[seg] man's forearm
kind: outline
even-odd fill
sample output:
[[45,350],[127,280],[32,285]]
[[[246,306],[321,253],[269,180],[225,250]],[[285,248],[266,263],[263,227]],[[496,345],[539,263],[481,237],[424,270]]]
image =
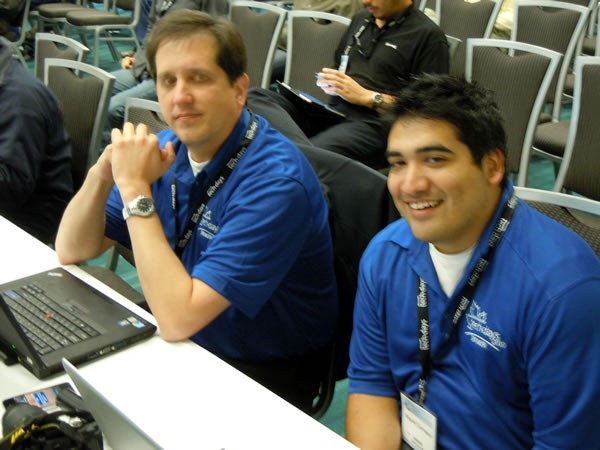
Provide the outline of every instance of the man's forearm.
[[401,430],[399,414],[398,400],[394,398],[362,394],[349,394],[346,419],[346,432],[348,440],[364,450],[398,450],[401,446]]
[[203,282],[192,278],[167,241],[160,219],[155,214],[149,217],[130,217],[127,221],[135,257],[137,270],[145,297],[159,325],[161,336],[168,341],[177,341],[188,338],[208,324],[229,306],[229,302],[223,297]]
[[111,243],[104,235],[105,229],[105,206],[113,184],[96,175],[95,171],[96,167],[92,167],[83,185],[70,202],[63,215],[56,238],[55,247],[59,261],[63,264],[77,263],[97,256],[110,247]]

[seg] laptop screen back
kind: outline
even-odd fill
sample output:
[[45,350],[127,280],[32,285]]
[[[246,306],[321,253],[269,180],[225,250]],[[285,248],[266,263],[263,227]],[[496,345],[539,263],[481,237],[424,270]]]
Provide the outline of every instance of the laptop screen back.
[[79,392],[87,408],[95,418],[109,445],[114,449],[133,449],[140,450],[161,448],[155,441],[101,393],[84,377],[80,371],[67,360],[63,359],[62,363],[64,368]]

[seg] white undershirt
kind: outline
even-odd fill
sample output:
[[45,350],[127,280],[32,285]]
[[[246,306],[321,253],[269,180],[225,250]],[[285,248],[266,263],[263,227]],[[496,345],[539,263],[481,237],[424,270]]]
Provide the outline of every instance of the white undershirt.
[[199,163],[193,160],[189,151],[188,149],[188,157],[193,173],[194,177],[196,177],[203,169],[209,162],[210,160],[205,161]]
[[462,252],[455,254],[445,254],[438,251],[433,244],[429,243],[429,252],[431,257],[441,286],[446,295],[450,298],[463,275],[467,265],[473,253],[475,245]]

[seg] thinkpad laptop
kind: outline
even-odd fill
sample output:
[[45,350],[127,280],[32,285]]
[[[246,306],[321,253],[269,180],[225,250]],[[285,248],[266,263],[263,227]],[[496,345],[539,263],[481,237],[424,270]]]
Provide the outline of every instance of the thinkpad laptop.
[[126,415],[93,386],[83,375],[80,371],[67,360],[63,360],[63,365],[65,370],[78,390],[87,410],[93,415],[101,430],[109,446],[113,449],[124,449],[149,450],[162,448],[155,441]]
[[57,268],[6,283],[0,284],[0,348],[9,358],[13,357],[41,380],[63,370],[61,359],[66,358],[75,364],[95,359],[152,336],[156,330],[155,326],[62,268]]

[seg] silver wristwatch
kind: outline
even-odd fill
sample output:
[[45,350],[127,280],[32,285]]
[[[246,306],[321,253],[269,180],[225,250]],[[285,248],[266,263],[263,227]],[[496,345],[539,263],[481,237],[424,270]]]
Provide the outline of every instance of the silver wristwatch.
[[381,93],[377,92],[373,94],[372,99],[372,108],[375,109],[379,108],[383,103],[383,96]]
[[145,197],[141,195],[131,201],[124,207],[122,212],[125,220],[132,216],[136,216],[147,217],[151,215],[156,212],[154,201],[150,198]]

